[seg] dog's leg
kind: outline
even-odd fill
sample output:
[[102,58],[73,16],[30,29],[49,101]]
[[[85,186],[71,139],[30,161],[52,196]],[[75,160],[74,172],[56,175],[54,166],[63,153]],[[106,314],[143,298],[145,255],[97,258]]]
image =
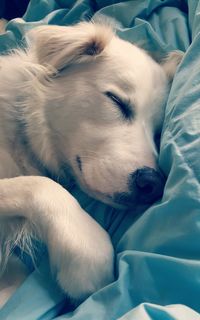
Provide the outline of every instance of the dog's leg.
[[47,245],[52,269],[55,274],[60,285],[71,298],[80,300],[84,299],[93,292],[109,283],[113,280],[113,249],[107,233],[81,208],[78,203],[67,191],[54,181],[44,177],[36,177],[32,176],[28,177],[24,177],[13,178],[0,180],[0,218],[5,217],[9,218],[19,217],[23,217],[35,225],[38,233]]

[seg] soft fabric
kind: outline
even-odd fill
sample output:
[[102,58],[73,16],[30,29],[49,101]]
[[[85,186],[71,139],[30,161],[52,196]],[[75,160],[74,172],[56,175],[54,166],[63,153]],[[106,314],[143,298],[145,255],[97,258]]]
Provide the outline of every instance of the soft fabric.
[[163,199],[141,214],[135,210],[124,212],[115,210],[89,198],[76,187],[71,190],[86,210],[107,229],[111,236],[116,250],[116,281],[93,295],[72,312],[69,302],[56,286],[49,273],[47,257],[43,259],[38,271],[32,273],[0,312],[0,320],[47,320],[51,319],[98,320],[126,319],[137,320],[200,319],[200,0],[134,0],[130,1],[104,0],[91,1],[87,0],[32,0],[23,18],[12,20],[7,27],[7,33],[0,36],[0,48],[3,53],[21,43],[25,31],[39,24],[50,24],[69,25],[85,19],[95,18],[102,15],[116,19],[118,36],[138,44],[160,58],[172,50],[179,49],[186,53],[174,79],[166,108],[159,162],[162,169],[168,177]]

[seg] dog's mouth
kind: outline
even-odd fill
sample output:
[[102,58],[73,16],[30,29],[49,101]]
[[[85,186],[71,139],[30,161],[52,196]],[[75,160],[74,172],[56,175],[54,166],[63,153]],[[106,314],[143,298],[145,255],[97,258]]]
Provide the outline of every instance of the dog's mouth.
[[[78,154],[75,159],[77,168],[79,173],[77,177],[77,182],[80,187],[91,197],[111,206],[115,208],[120,209],[132,208],[138,205],[151,205],[162,197],[164,189],[165,183],[165,179],[162,173],[159,171],[149,167],[143,167],[136,170],[130,174],[127,180],[127,190],[124,192],[113,192],[113,194],[108,193],[97,190],[88,185],[83,173],[84,169],[81,157]],[[113,182],[114,185],[114,179]]]
[[[82,186],[82,190],[87,193],[87,194],[93,198],[106,204],[116,209],[124,210],[127,209],[133,209],[139,206],[149,206],[156,202],[157,201],[162,198],[163,192],[163,188],[160,188],[160,192],[156,196],[148,198],[148,194],[146,197],[142,194],[138,194],[137,192],[134,193],[133,191],[129,192],[125,192],[115,193],[113,195],[109,195],[101,192],[88,189],[84,186]],[[146,188],[145,191],[146,194],[151,193],[151,189]]]
[[78,154],[76,157],[76,161],[79,171],[82,172],[82,161],[80,156]]

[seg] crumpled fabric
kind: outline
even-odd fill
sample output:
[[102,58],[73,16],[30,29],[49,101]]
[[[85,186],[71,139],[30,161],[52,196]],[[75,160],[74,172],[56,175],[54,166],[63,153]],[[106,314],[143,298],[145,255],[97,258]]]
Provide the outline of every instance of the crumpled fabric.
[[115,210],[90,198],[74,186],[71,191],[81,204],[110,234],[116,251],[116,281],[95,293],[74,310],[67,299],[55,284],[50,275],[47,257],[43,259],[38,271],[33,272],[0,311],[0,320],[48,320],[52,319],[97,320],[114,320],[119,319],[130,320],[193,320],[200,319],[200,53],[200,0],[138,0],[124,1],[98,0],[94,1],[84,0],[31,0],[23,19],[15,19],[9,22],[6,34],[0,36],[0,51],[5,52],[23,43],[23,36],[27,30],[41,24],[71,25],[82,20],[94,19],[103,15],[116,21],[116,28],[119,36],[146,49],[159,58],[164,57],[168,52],[177,49],[185,52],[184,58],[176,73],[167,102],[161,141],[159,164],[164,173],[168,176],[163,198],[142,213],[135,210],[123,211]]

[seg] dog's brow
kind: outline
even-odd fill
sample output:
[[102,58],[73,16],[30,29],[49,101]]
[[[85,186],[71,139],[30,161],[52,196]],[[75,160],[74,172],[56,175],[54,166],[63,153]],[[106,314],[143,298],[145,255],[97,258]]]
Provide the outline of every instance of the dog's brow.
[[121,98],[120,98],[115,94],[109,91],[105,92],[106,93],[104,94],[114,102],[114,104],[118,106],[125,120],[129,120],[129,121],[133,119],[134,117],[134,112],[131,107],[129,101],[125,101]]

